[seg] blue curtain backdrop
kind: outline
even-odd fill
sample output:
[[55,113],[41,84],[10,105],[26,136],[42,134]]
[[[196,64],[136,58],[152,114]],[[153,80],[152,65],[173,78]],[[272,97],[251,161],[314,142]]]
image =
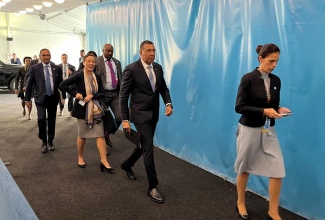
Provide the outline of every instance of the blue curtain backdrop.
[[[120,60],[123,67],[139,58],[139,44],[146,39],[153,41],[157,49],[156,61],[164,67],[166,81],[170,89],[174,107],[174,115],[168,118],[163,115],[165,106],[161,105],[161,114],[155,138],[155,145],[189,162],[229,180],[234,183],[236,176],[233,167],[236,156],[235,133],[239,117],[234,110],[235,99],[239,82],[243,75],[259,65],[255,49],[258,44],[273,43],[277,44],[281,50],[280,60],[274,73],[282,79],[281,106],[289,107],[294,115],[277,121],[276,127],[285,161],[287,175],[284,179],[280,202],[281,206],[308,218],[325,219],[325,175],[323,170],[325,153],[325,132],[321,126],[325,123],[323,115],[325,104],[324,91],[325,55],[325,45],[323,41],[325,34],[325,1],[321,0],[308,1],[300,0],[225,0],[110,0],[105,2],[89,5],[87,9],[87,30],[88,48],[101,55],[102,46],[106,43],[111,43],[114,47],[114,56]],[[268,179],[264,177],[250,177],[248,188],[262,196],[268,196]]]

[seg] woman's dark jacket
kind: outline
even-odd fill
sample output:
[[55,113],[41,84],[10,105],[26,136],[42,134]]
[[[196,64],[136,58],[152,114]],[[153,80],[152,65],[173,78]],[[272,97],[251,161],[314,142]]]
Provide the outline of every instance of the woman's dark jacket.
[[[263,113],[264,108],[272,108],[276,111],[278,110],[280,101],[280,97],[281,81],[279,77],[271,73],[269,74],[270,82],[270,87],[271,99],[269,103],[267,103],[267,98],[264,80],[260,71],[256,68],[251,72],[244,75],[241,80],[238,90],[235,109],[236,112],[242,115],[239,121],[240,124],[251,127],[260,127],[264,125],[265,121],[265,117]],[[275,126],[275,120],[271,118],[271,126]]]
[[[62,82],[59,86],[60,91],[69,93],[72,97],[75,97],[77,93],[83,94],[82,95],[84,99],[87,96],[86,93],[84,78],[84,74],[83,69],[81,70],[76,72],[70,77]],[[79,100],[75,98],[74,105],[72,111],[72,117],[75,117],[79,119],[85,119],[86,112],[86,108],[87,104],[83,106],[79,104]],[[104,90],[102,85],[101,78],[97,75],[95,74],[98,86],[98,92],[95,94],[93,94],[93,100],[98,100],[104,97]],[[75,86],[76,90],[71,89],[70,86],[72,85],[75,84]]]

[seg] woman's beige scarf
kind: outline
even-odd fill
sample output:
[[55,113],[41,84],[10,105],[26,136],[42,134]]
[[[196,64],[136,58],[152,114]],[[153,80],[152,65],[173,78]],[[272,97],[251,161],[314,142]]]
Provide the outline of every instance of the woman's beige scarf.
[[[86,123],[91,129],[95,123],[99,124],[103,115],[103,111],[100,105],[98,100],[95,100],[91,99],[86,105],[86,113],[85,117]],[[86,91],[86,95],[95,94],[98,92],[98,86],[95,74],[93,72],[90,74],[84,73],[84,79]]]

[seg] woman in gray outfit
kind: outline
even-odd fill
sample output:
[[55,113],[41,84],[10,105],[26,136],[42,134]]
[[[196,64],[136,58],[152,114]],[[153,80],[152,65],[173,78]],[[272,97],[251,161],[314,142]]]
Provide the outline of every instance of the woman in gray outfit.
[[241,114],[237,131],[237,156],[235,164],[235,170],[237,174],[237,190],[238,198],[236,208],[239,216],[243,219],[249,219],[245,203],[245,192],[249,175],[252,174],[270,177],[269,186],[269,207],[267,219],[281,219],[278,210],[281,185],[282,179],[285,175],[285,171],[283,159],[276,132],[274,128],[275,120],[281,118],[281,114],[290,112],[289,108],[279,107],[280,97],[281,81],[279,77],[271,73],[275,68],[279,59],[280,54],[280,50],[275,44],[267,44],[265,45],[259,45],[256,50],[260,66],[255,69],[251,72],[244,75],[241,80],[238,90],[235,109],[237,113]]

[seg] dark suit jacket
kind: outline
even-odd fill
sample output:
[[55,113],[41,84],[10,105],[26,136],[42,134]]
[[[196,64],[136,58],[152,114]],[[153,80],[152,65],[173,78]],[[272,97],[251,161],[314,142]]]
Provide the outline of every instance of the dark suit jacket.
[[[241,80],[238,90],[235,109],[236,112],[242,114],[239,122],[243,125],[251,127],[259,127],[263,126],[265,122],[265,118],[263,114],[264,108],[273,108],[277,111],[279,107],[280,100],[280,96],[281,82],[279,77],[271,73],[269,74],[270,80],[270,87],[271,99],[268,104],[267,101],[266,91],[263,78],[262,79],[261,74],[256,68],[251,72],[244,75]],[[275,120],[271,118],[271,126],[274,126]]]
[[[103,86],[103,88],[105,88],[106,80],[106,70],[104,66],[108,64],[105,64],[103,54],[102,56],[96,57],[96,68],[95,73],[99,75],[101,78]],[[121,83],[122,79],[122,70],[120,61],[114,58],[112,58],[116,66],[117,70],[117,74],[118,82],[117,88],[119,91]]]
[[15,83],[15,89],[17,90],[19,86],[19,89],[21,92],[24,86],[24,82],[26,73],[27,73],[28,69],[28,68],[27,66],[27,71],[25,69],[25,67],[23,67],[19,69],[16,76]]
[[[32,60],[30,63],[28,68],[30,69],[31,66],[37,64],[41,63],[40,59],[36,59],[38,60]],[[55,65],[55,63],[51,62],[50,63],[51,65]]]
[[[74,71],[75,72],[76,71],[75,66],[72,65],[68,63],[68,68],[72,73],[67,77],[70,77]],[[63,73],[63,64],[61,63],[62,64],[57,65],[61,67]]]
[[[32,96],[32,92],[34,92],[34,95],[35,103],[41,105],[45,102],[44,101],[46,93],[46,88],[44,72],[43,63],[32,65],[27,74],[28,76],[26,83],[26,90],[25,101],[30,101]],[[63,81],[62,76],[62,68],[52,63],[50,63],[53,77],[53,92],[56,97],[57,97],[57,101],[59,101],[60,97],[58,89],[59,84]],[[64,97],[65,99],[65,93],[64,95],[63,99]]]
[[38,58],[37,60],[33,60],[30,62],[30,66],[40,63],[39,62]]
[[[60,89],[63,93],[67,92],[68,93],[73,97],[75,97],[77,93],[83,94],[82,95],[84,99],[86,96],[86,90],[84,80],[84,74],[83,70],[80,71],[76,72],[70,77],[62,82],[59,87]],[[72,116],[77,118],[80,119],[85,119],[86,111],[86,105],[83,106],[79,104],[79,100],[75,99],[74,106],[72,112]],[[98,85],[98,92],[95,94],[93,94],[93,99],[98,100],[104,97],[104,90],[102,86],[99,86],[102,84],[100,76],[99,76],[95,74]],[[71,89],[70,86],[72,85],[75,84],[76,86],[76,90]]]
[[[77,70],[78,71],[82,70],[84,67],[83,62],[81,62],[80,61],[79,66]],[[94,70],[94,72],[95,72],[95,71]]]
[[[40,61],[39,63],[39,59],[35,60],[32,60],[28,67],[27,73],[26,73],[25,77],[24,86],[26,86],[27,79],[29,78],[29,74],[30,72],[31,66],[41,63]],[[50,65],[53,66],[55,65],[55,63],[50,61]]]
[[[155,92],[152,91],[151,84],[140,59],[124,68],[119,98],[120,100],[120,106],[122,114],[122,120],[129,120],[134,123],[140,123],[157,122],[159,117],[159,94],[161,95],[165,104],[171,103],[171,100],[169,90],[167,87],[163,74],[162,66],[156,63],[152,63],[154,71],[156,78],[156,88]],[[128,104],[128,100],[131,93],[130,104],[130,110]]]

